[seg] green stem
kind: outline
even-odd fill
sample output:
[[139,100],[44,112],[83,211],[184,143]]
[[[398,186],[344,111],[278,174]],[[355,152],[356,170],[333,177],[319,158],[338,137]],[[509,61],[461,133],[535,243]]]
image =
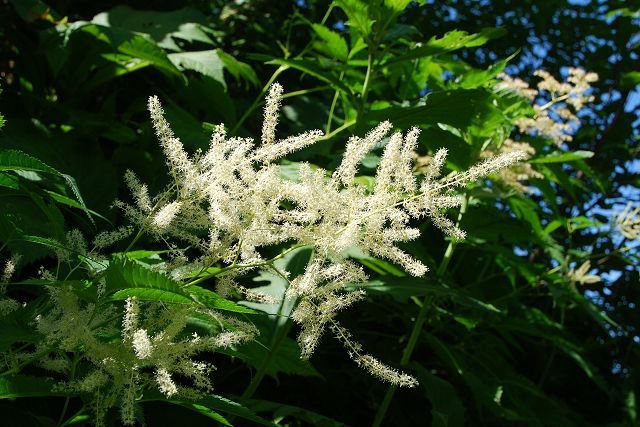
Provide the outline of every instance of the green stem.
[[124,252],[128,252],[144,233],[144,227],[139,230],[134,238],[127,247]]
[[[70,402],[71,396],[66,396],[64,404],[61,413],[58,420],[58,425],[61,426],[65,416]],[[78,353],[74,353],[71,369],[70,376],[70,382],[74,381],[75,376],[76,368],[80,358],[79,359]]]
[[[271,341],[268,352],[250,383],[241,396],[241,400],[250,399],[258,388],[265,375],[270,364],[275,354],[287,335],[292,325],[292,322],[288,317],[283,325],[278,325],[278,319],[276,319],[276,324],[274,334]],[[284,299],[282,300],[278,315],[281,315],[280,311],[283,306]]]
[[[423,299],[421,307],[411,332],[410,337],[404,350],[402,356],[400,363],[400,367],[406,366],[409,362],[423,328],[424,323],[431,304],[431,296],[428,295]],[[374,419],[372,426],[379,427],[383,420],[397,388],[395,385],[390,385],[388,389]],[[442,260],[436,274],[438,278],[442,277],[446,271],[457,245],[457,240],[451,240],[448,245]],[[468,204],[468,196],[464,197],[457,220],[458,225],[466,211]]]
[[318,139],[320,141],[327,140],[338,134],[344,130],[356,124],[356,120],[352,120],[347,122],[346,122],[342,125],[329,133],[326,134],[322,137]]
[[[276,320],[269,350],[267,354],[247,388],[242,395],[240,399],[245,400],[251,398],[259,386],[276,352],[288,334],[293,322],[290,317],[286,317],[284,324],[280,324],[280,317],[283,317],[283,310],[287,301],[284,292],[279,306]],[[287,287],[291,285],[289,278],[281,272],[271,263],[272,270],[286,281]],[[290,300],[295,307],[297,300]],[[313,259],[313,254],[308,261],[309,265]]]
[[[280,319],[283,315],[282,312],[284,308],[286,300],[284,293],[279,305],[279,306],[272,336],[268,352],[250,383],[240,398],[244,400],[251,398],[259,386],[275,354],[287,335],[292,325],[291,319],[287,317],[283,325],[280,323]],[[288,278],[278,270],[275,266],[271,265],[271,268],[289,284],[291,283]]]
[[270,265],[275,261],[283,257],[292,251],[307,245],[301,244],[297,244],[280,253],[280,254],[266,261],[257,263],[249,264],[240,264],[234,263],[226,267],[224,267],[214,273],[203,276],[195,279],[185,284],[187,286],[195,285],[217,276],[228,271],[236,269],[261,267],[265,266]]
[[[325,134],[329,134],[331,130],[331,126],[333,119],[333,117],[339,96],[340,92],[339,90],[335,90],[334,96],[330,107]],[[339,81],[342,81],[344,77],[344,71],[342,71],[339,77]]]
[[248,108],[231,130],[230,133],[231,135],[235,135],[239,129],[246,120],[255,110],[263,101],[265,95],[271,86],[275,81],[280,74],[289,68],[289,67],[285,65],[281,65],[272,75],[269,80],[264,86],[262,90],[251,106]]
[[375,49],[370,45],[368,57],[367,62],[367,68],[362,90],[361,95],[361,101],[358,109],[357,116],[357,120],[360,119],[365,107],[369,89],[371,78],[373,71],[373,65],[375,53]]
[[331,86],[320,86],[320,87],[308,89],[304,89],[296,91],[289,92],[282,95],[282,99],[292,98],[293,97],[307,94],[317,92],[323,91],[331,88],[329,87]]

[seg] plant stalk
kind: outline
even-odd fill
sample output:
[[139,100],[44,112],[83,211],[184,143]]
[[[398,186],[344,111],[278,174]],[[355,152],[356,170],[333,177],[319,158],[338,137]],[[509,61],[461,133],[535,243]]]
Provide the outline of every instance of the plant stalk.
[[[400,367],[404,367],[409,363],[421,332],[428,312],[431,305],[431,295],[426,295],[423,300],[421,307],[411,332],[410,337],[404,350],[402,356],[400,363]],[[383,420],[394,396],[397,387],[394,385],[390,385],[377,412],[372,425],[374,427],[379,427]],[[439,279],[446,271],[457,245],[457,240],[451,240],[448,245],[442,260],[439,266],[436,274]],[[464,196],[456,223],[460,224],[461,220],[467,209],[468,203],[468,196]]]

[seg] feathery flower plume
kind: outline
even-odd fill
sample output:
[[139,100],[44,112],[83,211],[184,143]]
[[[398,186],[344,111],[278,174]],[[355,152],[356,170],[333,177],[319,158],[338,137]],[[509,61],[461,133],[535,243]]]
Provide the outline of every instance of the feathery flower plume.
[[283,91],[283,87],[278,83],[273,83],[270,88],[266,100],[264,112],[262,131],[262,136],[261,138],[262,144],[269,144],[275,141],[275,132],[278,122],[278,118]]
[[[222,125],[215,127],[208,151],[192,158],[188,156],[166,122],[158,98],[150,97],[149,106],[155,130],[165,153],[174,182],[166,191],[152,200],[164,200],[161,209],[147,209],[145,186],[130,176],[128,180],[137,206],[119,205],[132,220],[149,225],[156,237],[168,242],[181,241],[202,252],[200,258],[190,261],[174,246],[170,247],[183,268],[188,267],[195,271],[215,264],[245,266],[218,278],[218,290],[227,294],[234,290],[249,299],[266,299],[233,281],[235,275],[256,268],[271,268],[262,257],[259,248],[286,242],[313,248],[314,258],[304,273],[291,281],[285,297],[297,302],[291,318],[302,327],[297,339],[304,357],[310,357],[328,327],[347,348],[356,363],[381,378],[398,385],[415,386],[415,379],[390,368],[363,352],[336,320],[337,314],[362,299],[364,292],[345,285],[367,282],[362,268],[346,260],[348,249],[354,247],[397,263],[414,276],[423,276],[428,269],[424,264],[399,248],[399,244],[419,237],[419,230],[408,225],[412,219],[427,217],[447,234],[460,239],[465,235],[443,212],[461,204],[458,188],[517,162],[523,155],[516,150],[488,159],[466,171],[441,178],[447,152],[443,149],[438,151],[419,186],[412,168],[420,130],[414,128],[405,134],[395,133],[386,139],[393,125],[385,121],[362,137],[349,138],[341,164],[332,175],[323,170],[301,162],[297,181],[284,179],[277,161],[288,154],[318,141],[323,135],[321,131],[312,131],[279,140],[275,134],[283,88],[274,83],[267,97],[260,145],[256,146],[251,138],[228,138]],[[139,363],[156,367],[156,380],[166,395],[174,392],[170,361],[161,358],[170,350],[168,344],[184,326],[183,317],[154,332],[142,324],[122,325],[125,339]],[[356,181],[359,164],[372,149],[385,146],[373,190],[366,189]],[[246,339],[251,333],[222,333],[209,341],[209,345],[225,347]],[[186,346],[198,346],[205,340],[199,337]]]
[[174,201],[162,207],[154,216],[152,220],[152,225],[157,228],[158,231],[162,231],[167,228],[179,212],[182,205],[182,203],[178,201]]

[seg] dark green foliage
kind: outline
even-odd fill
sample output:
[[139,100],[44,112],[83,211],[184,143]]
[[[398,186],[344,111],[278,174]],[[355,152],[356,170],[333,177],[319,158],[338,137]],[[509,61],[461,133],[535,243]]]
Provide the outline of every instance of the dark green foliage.
[[[638,10],[618,0],[517,2],[505,0],[433,2],[344,0],[331,2],[206,1],[145,3],[15,0],[0,5],[0,263],[17,253],[23,255],[6,294],[27,304],[0,320],[0,392],[2,425],[84,425],[89,422],[86,396],[51,389],[60,377],[30,363],[7,365],[14,352],[33,351],[41,336],[31,327],[34,316],[49,305],[45,287],[70,286],[86,301],[97,301],[98,277],[106,280],[104,304],[121,306],[128,297],[216,309],[254,323],[262,334],[252,343],[215,354],[214,393],[194,401],[147,392],[140,401],[151,426],[171,422],[157,414],[176,410],[185,425],[251,425],[316,426],[367,425],[386,410],[382,425],[481,426],[638,426],[640,347],[640,293],[638,241],[620,236],[611,220],[611,210],[639,200],[638,148]],[[338,317],[371,354],[416,376],[419,388],[395,391],[387,410],[382,403],[388,386],[354,367],[337,341],[327,335],[310,361],[300,360],[290,314],[294,306],[239,301],[240,295],[223,298],[211,289],[217,266],[179,281],[154,271],[167,252],[142,236],[133,247],[114,246],[108,259],[96,260],[70,247],[65,233],[75,227],[91,240],[100,230],[110,230],[127,222],[111,205],[115,199],[130,200],[121,176],[130,168],[155,192],[166,184],[165,164],[150,126],[146,105],[149,95],[161,96],[168,120],[190,153],[206,149],[213,126],[223,122],[231,135],[259,136],[263,95],[274,80],[284,85],[286,106],[278,132],[281,136],[317,127],[327,132],[326,140],[283,161],[288,178],[297,179],[300,161],[334,170],[350,134],[361,135],[384,119],[399,129],[421,128],[419,155],[431,155],[441,146],[450,150],[445,173],[468,169],[488,147],[497,147],[512,133],[516,119],[536,114],[526,98],[496,85],[496,76],[504,70],[534,84],[533,70],[542,68],[559,77],[568,65],[598,72],[594,101],[585,111],[572,143],[559,147],[539,136],[519,136],[537,150],[528,162],[542,175],[526,182],[534,191],[522,194],[496,179],[463,190],[471,203],[459,222],[468,239],[452,244],[431,223],[417,224],[423,235],[404,248],[431,268],[424,278],[411,277],[391,263],[354,250],[349,257],[363,266],[369,276],[365,300]],[[243,284],[280,298],[287,281],[265,273],[243,277]],[[303,271],[310,257],[303,248],[279,259],[279,246],[269,255],[295,276]],[[604,281],[582,285],[572,282],[567,273],[589,259]],[[366,157],[358,179],[371,187],[382,150],[376,149]],[[425,320],[408,360],[401,361],[416,320]],[[58,270],[63,280],[34,279],[40,266]],[[55,262],[54,252],[65,251],[81,268]],[[192,329],[216,327],[194,318]]]

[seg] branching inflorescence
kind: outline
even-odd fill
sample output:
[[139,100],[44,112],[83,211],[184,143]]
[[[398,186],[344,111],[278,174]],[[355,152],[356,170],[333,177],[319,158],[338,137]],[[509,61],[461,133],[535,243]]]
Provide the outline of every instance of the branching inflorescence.
[[[399,248],[397,244],[416,239],[420,231],[409,224],[412,219],[427,217],[447,234],[456,239],[464,238],[464,233],[441,211],[461,205],[461,197],[455,193],[460,187],[513,164],[524,156],[516,150],[487,160],[463,172],[440,177],[447,153],[445,148],[437,152],[423,180],[419,183],[411,170],[420,131],[415,127],[405,134],[391,132],[392,124],[384,121],[362,138],[354,136],[349,139],[342,162],[333,174],[305,163],[300,164],[299,178],[295,181],[284,178],[277,162],[286,155],[321,140],[323,133],[317,129],[284,139],[276,139],[276,128],[283,88],[277,83],[271,87],[266,100],[261,144],[255,145],[251,138],[227,137],[223,125],[215,127],[208,151],[189,157],[166,121],[158,97],[149,98],[149,108],[155,131],[164,152],[173,181],[168,189],[152,199],[147,190],[130,171],[126,179],[134,196],[135,206],[119,203],[131,220],[144,230],[168,242],[182,242],[200,254],[191,260],[173,243],[175,258],[170,274],[179,279],[184,274],[215,265],[222,265],[224,273],[215,273],[223,291],[233,288],[246,295],[251,292],[235,282],[234,277],[256,268],[275,268],[262,255],[260,249],[278,244],[312,247],[313,255],[304,273],[291,280],[285,296],[297,302],[291,318],[302,326],[298,338],[303,357],[310,357],[325,329],[330,329],[345,346],[355,361],[376,376],[398,385],[413,386],[417,380],[406,374],[399,373],[366,354],[334,317],[337,313],[363,297],[362,290],[347,291],[346,284],[364,284],[367,278],[362,268],[346,258],[347,249],[354,247],[397,263],[414,276],[422,276],[428,271],[425,265]],[[387,141],[377,171],[374,188],[369,188],[357,182],[358,166],[368,152]],[[280,271],[284,278],[288,272]]]

